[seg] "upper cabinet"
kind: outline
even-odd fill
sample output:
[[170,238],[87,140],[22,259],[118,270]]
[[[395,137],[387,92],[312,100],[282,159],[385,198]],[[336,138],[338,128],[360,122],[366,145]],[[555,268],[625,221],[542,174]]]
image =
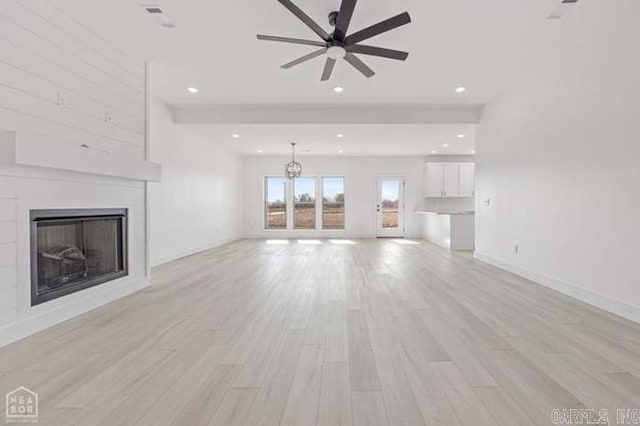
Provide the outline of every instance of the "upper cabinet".
[[475,194],[475,163],[461,163],[459,166],[459,178],[460,182],[459,189],[459,197],[473,197]]
[[425,197],[432,198],[457,197],[473,197],[475,194],[475,163],[426,163],[425,168]]
[[443,168],[441,164],[431,163],[427,163],[425,170],[425,197],[442,197],[444,189],[444,173]]

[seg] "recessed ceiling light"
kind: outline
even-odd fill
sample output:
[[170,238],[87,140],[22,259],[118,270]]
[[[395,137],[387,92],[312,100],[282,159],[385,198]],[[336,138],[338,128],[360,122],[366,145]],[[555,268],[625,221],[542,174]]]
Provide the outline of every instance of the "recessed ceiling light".
[[193,94],[198,93],[199,90],[197,88],[193,87],[189,87],[187,90],[191,93]]
[[449,147],[449,144],[445,143],[446,144],[442,144],[442,147]]
[[239,134],[232,134],[232,136],[235,140],[236,139],[240,137]]
[[334,88],[334,91],[337,93],[341,93],[345,90],[343,89],[345,88],[338,86]]
[[342,138],[345,136],[342,134],[337,134],[337,136],[336,134],[337,138]]
[[467,89],[465,87],[459,86],[461,87],[458,87],[454,90],[458,93],[462,93],[466,91]]
[[338,150],[338,153],[342,154],[344,151],[342,150]]
[[463,138],[466,136],[463,134],[458,134],[457,137],[459,138]]
[[476,154],[476,152],[477,151],[473,150],[472,149],[471,154]]
[[263,150],[259,149],[258,151],[257,149],[257,153],[263,153]]
[[437,152],[438,151],[434,150],[433,149],[432,154],[436,154]]

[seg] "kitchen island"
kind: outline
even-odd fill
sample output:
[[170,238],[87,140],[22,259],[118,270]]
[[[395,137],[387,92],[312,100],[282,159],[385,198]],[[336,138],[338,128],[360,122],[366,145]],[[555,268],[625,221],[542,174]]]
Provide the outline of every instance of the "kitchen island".
[[422,223],[422,237],[426,240],[432,242],[450,250],[474,250],[475,238],[475,213],[472,211],[460,211],[416,210],[415,213],[423,216]]

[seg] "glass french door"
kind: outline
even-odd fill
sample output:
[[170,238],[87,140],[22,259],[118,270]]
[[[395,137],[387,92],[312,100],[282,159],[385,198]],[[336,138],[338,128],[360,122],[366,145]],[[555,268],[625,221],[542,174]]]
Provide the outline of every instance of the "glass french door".
[[404,237],[404,210],[405,182],[403,177],[378,177],[377,182],[376,217],[377,217],[377,237]]

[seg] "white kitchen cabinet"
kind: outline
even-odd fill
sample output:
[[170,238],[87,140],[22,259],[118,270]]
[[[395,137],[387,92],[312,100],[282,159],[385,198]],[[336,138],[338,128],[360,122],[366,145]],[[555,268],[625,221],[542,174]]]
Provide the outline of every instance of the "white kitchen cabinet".
[[474,163],[426,163],[425,168],[425,197],[430,198],[463,197],[473,197],[475,192],[475,186],[474,177],[475,167]]
[[426,180],[425,184],[426,192],[426,197],[443,197],[444,183],[444,173],[441,164],[427,163],[425,173]]
[[459,197],[460,189],[460,168],[458,164],[443,164],[443,197]]
[[459,167],[460,167],[459,180],[459,197],[473,197],[475,194],[475,163],[461,163]]

